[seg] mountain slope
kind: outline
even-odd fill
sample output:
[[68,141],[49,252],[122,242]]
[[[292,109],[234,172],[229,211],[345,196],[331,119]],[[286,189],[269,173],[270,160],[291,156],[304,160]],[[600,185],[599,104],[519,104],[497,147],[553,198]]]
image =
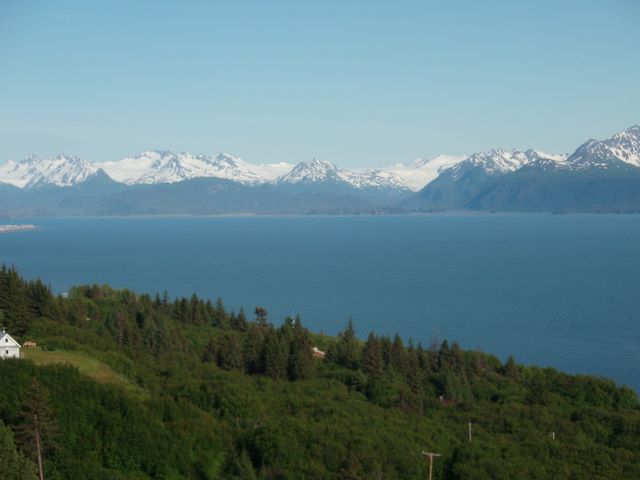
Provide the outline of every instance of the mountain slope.
[[602,166],[620,161],[636,167],[640,167],[640,125],[634,125],[602,141],[590,140],[578,148],[569,159],[568,164],[579,166],[586,169],[590,166]]
[[383,170],[393,173],[399,176],[410,189],[417,191],[423,188],[432,181],[436,179],[441,173],[467,158],[466,156],[440,155],[431,159],[418,159],[409,164],[396,164],[388,167],[384,167]]
[[290,169],[291,165],[284,163],[265,165],[253,165],[239,158],[223,153],[211,156],[205,155],[193,155],[185,152],[177,154],[167,151],[147,151],[139,155],[127,157],[117,161],[105,162],[98,164],[115,180],[129,185],[139,184],[173,183],[194,178],[205,177],[226,179],[249,184],[262,183],[273,179]]
[[528,151],[496,149],[488,151],[476,153],[441,172],[439,176],[422,189],[408,204],[414,208],[441,209],[467,209],[468,205],[477,194],[499,179],[511,173],[515,172],[536,161],[555,162],[562,162],[564,157],[545,154],[532,150]]
[[316,159],[306,162],[302,162],[295,166],[290,172],[277,178],[273,183],[277,185],[330,186],[351,188],[361,190],[371,189],[376,190],[387,190],[406,191],[410,189],[399,175],[382,169],[370,169],[354,170],[340,169],[332,162]]
[[96,173],[98,168],[91,163],[74,156],[64,155],[53,157],[42,158],[32,155],[20,161],[8,161],[0,166],[0,182],[11,184],[20,188],[33,188],[44,185],[69,186],[82,182]]
[[67,155],[45,158],[30,156],[19,162],[10,161],[0,166],[0,213],[6,215],[40,215],[73,214],[90,215],[143,213],[148,214],[178,213],[185,214],[244,213],[365,213],[458,210],[638,212],[640,208],[638,177],[640,170],[640,126],[635,125],[601,141],[589,140],[569,155],[549,154],[534,150],[515,150],[495,149],[476,153],[466,158],[442,155],[433,159],[377,169],[342,169],[331,162],[315,159],[292,166],[285,163],[254,165],[227,154],[208,155],[176,154],[166,151],[150,151],[116,161],[95,164]]
[[445,171],[404,205],[408,208],[424,210],[461,209],[511,211],[551,211],[640,212],[640,127],[633,126],[602,141],[590,140],[579,147],[570,155],[551,155],[531,150],[525,152],[517,151],[492,150],[475,154]]

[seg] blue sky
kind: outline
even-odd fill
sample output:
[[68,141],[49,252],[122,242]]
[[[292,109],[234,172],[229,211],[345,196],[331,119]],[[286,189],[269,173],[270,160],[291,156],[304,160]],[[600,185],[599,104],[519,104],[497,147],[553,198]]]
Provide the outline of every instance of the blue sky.
[[285,161],[293,163],[319,157],[349,167],[384,165],[442,153],[461,154],[499,146],[540,149],[555,152],[570,151],[589,137],[603,138],[640,121],[640,2],[632,0],[587,1],[396,1],[243,2],[115,1],[111,2],[2,0],[0,4],[0,161],[21,158],[29,152],[45,155],[65,152],[100,162],[149,149],[187,150],[196,153],[230,152],[254,163]]

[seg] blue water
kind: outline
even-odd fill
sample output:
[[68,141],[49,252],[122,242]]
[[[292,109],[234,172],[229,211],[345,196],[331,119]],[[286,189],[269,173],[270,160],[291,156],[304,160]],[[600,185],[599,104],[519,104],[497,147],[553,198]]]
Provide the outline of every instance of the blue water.
[[351,315],[361,338],[372,330],[428,343],[432,336],[458,341],[463,347],[480,349],[503,358],[511,354],[524,363],[552,366],[574,373],[591,373],[611,377],[640,391],[640,215],[433,215],[427,216],[150,218],[60,219],[25,219],[39,226],[38,230],[0,234],[0,261],[14,264],[24,276],[45,278],[58,293],[80,283],[104,283],[151,293],[167,289],[172,296],[196,294],[211,298],[221,297],[230,308],[264,306],[276,324],[287,314],[300,313],[305,324],[317,331],[337,333]]

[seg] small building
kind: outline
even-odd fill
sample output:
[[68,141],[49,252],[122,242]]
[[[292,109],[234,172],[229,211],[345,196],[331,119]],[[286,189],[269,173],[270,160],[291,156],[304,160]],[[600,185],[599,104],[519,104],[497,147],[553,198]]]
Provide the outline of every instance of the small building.
[[314,346],[312,350],[312,354],[313,358],[322,359],[324,359],[326,354],[322,351],[318,349],[318,348]]
[[33,341],[26,341],[22,344],[22,348],[26,348],[24,349],[31,348],[37,348],[37,343]]
[[21,345],[14,339],[3,329],[0,335],[0,359],[11,358],[21,358]]

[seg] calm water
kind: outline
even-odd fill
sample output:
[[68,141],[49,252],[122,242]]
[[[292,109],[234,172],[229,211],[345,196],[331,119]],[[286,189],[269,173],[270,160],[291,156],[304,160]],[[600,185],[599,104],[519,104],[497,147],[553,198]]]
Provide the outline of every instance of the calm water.
[[189,295],[193,292],[212,298],[220,296],[231,308],[265,306],[277,324],[285,315],[298,313],[312,330],[336,333],[351,315],[361,338],[371,331],[400,335],[427,343],[432,336],[454,340],[469,348],[478,348],[504,358],[511,353],[521,362],[554,366],[570,372],[603,374],[640,390],[640,216],[622,215],[438,215],[430,216],[368,217],[270,217],[82,219],[25,219],[41,227],[35,231],[0,234],[0,261],[14,264],[26,277],[43,277],[60,293],[79,283],[103,283],[153,293],[167,289],[171,295]]

